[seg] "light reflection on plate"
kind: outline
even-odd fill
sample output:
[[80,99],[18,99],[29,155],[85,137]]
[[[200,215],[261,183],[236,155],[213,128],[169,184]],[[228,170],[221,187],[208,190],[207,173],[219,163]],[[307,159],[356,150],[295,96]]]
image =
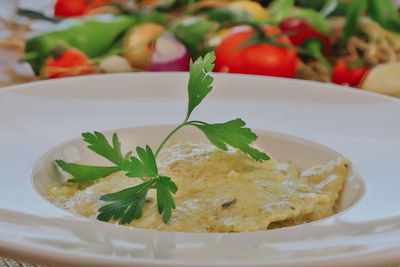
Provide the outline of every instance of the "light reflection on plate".
[[399,116],[400,100],[333,85],[302,81],[243,75],[216,75],[213,91],[193,116],[204,120],[220,122],[241,116],[253,128],[295,136],[327,146],[351,159],[353,169],[365,179],[367,191],[364,198],[352,208],[331,218],[305,225],[263,232],[227,234],[200,234],[161,232],[141,230],[78,218],[51,205],[35,192],[30,182],[30,175],[35,162],[43,153],[60,144],[79,137],[81,132],[178,123],[185,116],[187,73],[138,73],[80,77],[32,83],[0,90],[0,167],[2,171],[0,191],[0,254],[48,264],[104,265],[123,266],[147,265],[172,266],[178,265],[207,266],[235,265],[250,266],[309,264],[319,265],[334,260],[335,264],[387,264],[400,262],[400,201],[398,171],[397,165],[400,160]]

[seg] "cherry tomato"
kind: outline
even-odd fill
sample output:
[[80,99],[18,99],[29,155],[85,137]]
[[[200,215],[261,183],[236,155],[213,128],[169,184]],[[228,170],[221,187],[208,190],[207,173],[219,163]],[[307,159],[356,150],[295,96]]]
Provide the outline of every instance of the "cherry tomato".
[[56,78],[90,74],[94,73],[95,69],[90,59],[81,51],[77,49],[73,48],[68,48],[55,57],[51,55],[46,61],[44,67],[44,75],[48,78]]
[[57,1],[54,7],[54,16],[67,17],[81,16],[85,13],[88,7],[88,4],[86,0],[57,0]]
[[[246,26],[240,26],[233,28],[230,32],[215,49],[216,58],[215,65],[215,71],[226,71],[232,73],[252,74],[274,76],[294,78],[296,73],[296,66],[298,58],[297,52],[294,50],[266,43],[258,44],[254,44],[242,47],[239,46],[242,44],[254,34],[254,30],[250,27]],[[264,29],[265,33],[270,34],[274,34],[279,33],[279,30],[271,26],[265,26]],[[278,41],[284,44],[290,44],[290,40],[286,36],[278,37]]]
[[331,80],[335,83],[338,84],[345,84],[354,87],[360,84],[361,80],[370,69],[369,67],[363,66],[359,66],[351,68],[349,68],[348,63],[348,61],[352,59],[345,60],[347,59],[342,58],[337,61],[333,69]]

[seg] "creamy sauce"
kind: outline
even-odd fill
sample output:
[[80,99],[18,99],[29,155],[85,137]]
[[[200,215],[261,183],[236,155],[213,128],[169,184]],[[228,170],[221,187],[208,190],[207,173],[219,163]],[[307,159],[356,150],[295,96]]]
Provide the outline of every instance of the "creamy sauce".
[[[179,189],[174,198],[176,207],[169,222],[164,225],[158,212],[154,188],[149,190],[141,219],[132,221],[130,225],[140,228],[185,232],[237,232],[263,230],[300,224],[321,219],[335,213],[335,205],[346,178],[349,164],[347,159],[339,158],[323,166],[316,166],[307,170],[301,170],[292,163],[273,158],[259,163],[235,148],[225,152],[210,145],[179,142],[163,150],[158,157],[159,172],[163,175],[171,177]],[[58,206],[80,215],[95,218],[100,207],[106,203],[99,200],[101,195],[117,191],[142,183],[141,179],[126,177],[123,172],[118,172],[92,183],[78,185],[69,183],[49,188],[47,198]]]

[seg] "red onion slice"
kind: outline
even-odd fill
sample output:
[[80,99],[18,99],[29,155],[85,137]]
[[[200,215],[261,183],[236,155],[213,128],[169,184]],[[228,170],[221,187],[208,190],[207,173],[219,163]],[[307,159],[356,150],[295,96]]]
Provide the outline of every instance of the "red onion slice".
[[168,32],[164,34],[158,38],[155,44],[155,49],[152,56],[150,65],[148,69],[150,71],[188,71],[189,69],[190,56],[187,49],[173,34]]

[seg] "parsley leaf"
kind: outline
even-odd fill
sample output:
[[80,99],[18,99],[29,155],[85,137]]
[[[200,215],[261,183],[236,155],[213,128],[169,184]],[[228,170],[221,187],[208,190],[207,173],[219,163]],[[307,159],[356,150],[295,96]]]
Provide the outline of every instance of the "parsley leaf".
[[170,218],[172,213],[172,209],[176,209],[175,204],[173,199],[171,193],[176,193],[178,189],[176,185],[172,180],[171,182],[171,178],[164,176],[160,176],[158,180],[157,178],[156,184],[157,192],[157,201],[159,213],[162,214],[162,219],[164,223],[167,223]]
[[158,171],[156,163],[155,157],[150,147],[147,144],[146,150],[140,147],[137,147],[136,150],[140,160],[135,157],[131,157],[130,160],[125,160],[121,165],[121,170],[127,171],[126,175],[129,177],[143,177],[150,176],[150,177],[158,175]]
[[156,184],[157,194],[157,202],[159,213],[162,214],[162,219],[164,223],[167,223],[170,218],[175,205],[171,193],[175,194],[178,189],[176,185],[169,177],[163,176],[159,176],[157,167],[155,157],[150,147],[147,144],[146,149],[137,146],[136,150],[139,158],[131,156],[130,161],[126,160],[122,163],[121,168],[122,170],[127,171],[126,176],[131,177],[154,177],[137,186],[125,189],[115,193],[103,195],[100,199],[107,202],[114,202],[104,206],[99,209],[100,214],[98,216],[99,220],[107,221],[113,218],[116,220],[121,219],[121,224],[130,223],[133,219],[137,219],[141,217],[145,199],[148,191],[154,183]]
[[249,155],[253,158],[258,161],[266,160],[270,159],[268,155],[248,145],[257,139],[257,135],[251,131],[251,129],[243,127],[247,124],[241,119],[236,119],[224,123],[220,123],[210,124],[200,121],[196,121],[190,122],[190,124],[200,129],[214,145],[223,150],[227,150],[228,149],[226,144],[239,149],[243,152]]
[[102,221],[108,221],[112,219],[117,220],[121,219],[121,224],[130,223],[133,219],[137,219],[141,217],[144,203],[148,192],[151,186],[156,182],[157,178],[153,178],[136,186],[125,189],[117,192],[104,195],[99,198],[106,202],[113,202],[101,207],[99,210],[99,214],[96,218]]
[[68,182],[77,182],[89,180],[96,180],[100,178],[104,177],[112,173],[122,170],[122,165],[126,166],[126,162],[132,152],[128,152],[123,158],[121,151],[121,145],[118,137],[116,133],[113,134],[112,141],[113,146],[111,146],[103,134],[98,132],[94,132],[94,134],[88,132],[82,134],[84,141],[90,144],[88,147],[89,148],[98,154],[113,162],[117,166],[99,166],[87,165],[72,163],[68,163],[62,160],[55,160],[56,164],[75,178],[69,179]]
[[191,60],[190,65],[190,74],[188,86],[188,94],[189,98],[188,109],[186,119],[187,120],[193,110],[207,95],[212,89],[211,85],[214,79],[208,74],[214,69],[215,52],[210,52],[205,55],[204,58],[199,57],[194,63]]
[[74,177],[73,179],[69,179],[68,182],[78,182],[86,180],[96,180],[100,178],[104,177],[110,174],[121,170],[119,166],[112,166],[108,167],[104,166],[100,166],[84,165],[72,163],[66,163],[65,161],[61,160],[56,160],[56,163],[65,171],[69,173]]
[[113,163],[117,165],[122,163],[124,157],[122,156],[120,144],[118,137],[116,133],[114,133],[112,139],[113,147],[109,144],[107,140],[103,134],[95,131],[94,134],[89,132],[81,134],[85,141],[90,144],[88,148],[107,159]]

